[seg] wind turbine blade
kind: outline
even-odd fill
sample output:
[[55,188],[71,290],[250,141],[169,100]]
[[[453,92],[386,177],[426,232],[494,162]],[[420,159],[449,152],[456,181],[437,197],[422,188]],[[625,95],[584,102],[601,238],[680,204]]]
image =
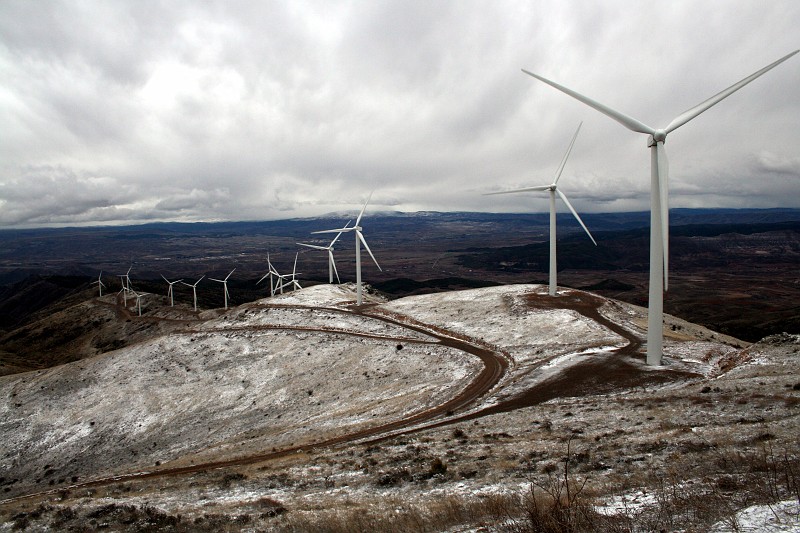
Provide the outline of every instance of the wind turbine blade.
[[660,196],[660,210],[664,263],[664,290],[668,291],[669,239],[669,201],[668,197],[669,191],[669,176],[668,161],[663,142],[657,142],[657,156],[658,176]]
[[224,280],[217,279],[213,278],[209,278],[210,280],[222,283],[224,283]]
[[328,250],[329,254],[329,258],[331,265],[332,266],[337,279],[338,283],[341,284],[341,282],[335,262],[333,254],[333,253],[330,249]]
[[375,258],[370,249],[366,241],[361,233],[362,232],[356,232],[356,234],[361,242],[364,246],[367,251],[380,271],[382,271],[382,269]]
[[569,209],[585,231],[594,244],[597,245],[595,240],[582,220],[565,195],[558,189],[556,189],[556,192],[564,202]]
[[[329,248],[333,246],[335,243],[341,236],[343,232],[339,232],[329,245]],[[351,221],[348,221],[344,227],[346,228],[350,226],[349,225]]]
[[299,254],[298,252],[296,255],[293,268],[292,278],[294,278],[296,274],[296,267]]
[[163,274],[160,274],[162,278],[163,279],[168,283],[170,283],[168,279],[167,281],[167,278],[164,277]]
[[329,248],[321,246],[303,243],[296,243],[297,245],[306,247],[319,250],[326,250]]
[[355,223],[355,226],[358,226],[363,215],[374,191],[373,191],[369,194],[368,198],[358,216]]
[[798,53],[800,50],[796,50],[783,57],[731,86],[705,101],[686,111],[674,119],[665,129],[666,133],[671,132],[694,118],[722,100],[788,59]]
[[355,228],[351,227],[343,227],[345,228],[340,228],[328,230],[324,230],[311,232],[311,234],[335,233],[339,233],[344,232],[351,231]]
[[551,189],[551,185],[544,185],[542,186],[537,186],[511,190],[497,192],[487,193],[483,195],[499,195],[504,194],[519,193],[537,191],[543,191]]
[[543,77],[523,69],[523,72],[567,94],[615,120],[627,128],[633,131],[642,133],[653,134],[656,130],[629,116],[617,111],[594,100]]
[[578,127],[572,139],[568,149],[563,158],[559,167],[558,168],[555,179],[553,183],[555,185],[558,181],[562,173],[570,154],[583,122],[581,122]]
[[229,280],[228,279],[236,269],[236,267],[225,277],[225,281]]

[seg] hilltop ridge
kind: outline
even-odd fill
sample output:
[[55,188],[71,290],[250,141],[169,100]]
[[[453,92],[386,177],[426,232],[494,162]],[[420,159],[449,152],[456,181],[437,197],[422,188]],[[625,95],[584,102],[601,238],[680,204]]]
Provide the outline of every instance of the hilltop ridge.
[[[641,349],[645,310],[578,290],[561,289],[558,298],[547,297],[543,285],[514,285],[414,296],[387,302],[372,295],[364,307],[355,309],[352,287],[319,285],[296,292],[182,319],[183,310],[159,309],[142,318],[117,310],[107,322],[135,329],[135,324],[173,323],[164,331],[152,325],[149,334],[125,347],[48,369],[0,377],[3,440],[2,479],[5,512],[61,493],[59,508],[97,509],[96,496],[138,507],[155,503],[162,512],[198,517],[209,504],[224,514],[248,512],[257,497],[279,502],[299,517],[310,494],[332,504],[339,498],[384,498],[397,489],[417,503],[430,500],[433,480],[468,498],[494,487],[510,490],[527,470],[526,447],[543,461],[560,452],[559,437],[566,427],[595,464],[605,464],[637,443],[687,438],[676,430],[716,405],[728,405],[724,418],[757,416],[761,423],[739,426],[731,442],[746,443],[755,429],[768,427],[774,445],[792,446],[798,400],[791,388],[798,362],[784,346],[798,345],[793,336],[774,344],[751,345],[669,316],[665,331],[665,367],[644,366]],[[448,464],[447,475],[414,481],[416,467],[391,466],[394,456],[411,443],[427,450],[423,456]],[[782,372],[768,377],[770,394],[781,397],[786,406],[771,413],[755,393],[772,358],[780,353]],[[77,304],[83,316],[116,308],[113,295]],[[692,404],[699,390],[717,391],[704,398],[749,398],[746,403]],[[670,445],[657,445],[646,468],[666,468]],[[288,467],[292,473],[272,489],[251,491],[263,476],[281,475]],[[375,465],[347,461],[348,449],[362,454],[376,446]],[[240,483],[212,487],[221,472],[241,472]],[[619,409],[642,402],[641,414],[629,420]],[[606,479],[638,465],[619,463],[600,478]],[[521,461],[499,466],[514,446]],[[386,484],[376,483],[380,475],[400,476]],[[722,422],[710,419],[702,423],[722,430]],[[196,493],[197,483],[208,488],[203,498]],[[481,440],[474,432],[502,437]],[[317,457],[327,457],[322,474]],[[510,468],[510,479],[497,475]],[[264,517],[263,525],[280,525]]]

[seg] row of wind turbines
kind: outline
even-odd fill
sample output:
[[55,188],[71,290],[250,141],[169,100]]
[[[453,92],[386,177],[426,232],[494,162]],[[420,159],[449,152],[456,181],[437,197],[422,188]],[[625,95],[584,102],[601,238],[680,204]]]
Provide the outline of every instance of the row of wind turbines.
[[[356,279],[357,291],[357,305],[363,305],[363,292],[361,270],[361,244],[366,249],[378,269],[382,270],[362,233],[363,229],[360,223],[371,198],[371,193],[358,215],[355,223],[352,227],[349,220],[342,228],[312,232],[312,234],[318,234],[337,233],[327,246],[303,243],[297,243],[298,245],[326,252],[328,258],[329,274],[329,283],[333,284],[333,278],[335,274],[338,283],[341,283],[333,254],[335,244],[344,233],[353,232],[355,237]],[[267,257],[268,272],[257,281],[257,285],[268,279],[270,293],[271,297],[284,293],[284,289],[289,288],[294,290],[302,288],[298,280],[297,263],[299,254],[296,253],[292,274],[280,274],[271,262],[268,252]],[[121,281],[121,288],[117,295],[122,294],[125,307],[129,296],[135,297],[139,316],[141,316],[141,298],[149,293],[139,292],[133,290],[130,278],[131,266],[125,274],[118,275]],[[161,274],[161,276],[168,285],[167,296],[170,302],[170,306],[174,306],[174,293],[173,286],[178,283],[191,287],[193,292],[193,301],[194,311],[197,311],[197,286],[205,275],[193,283],[188,283],[181,279],[171,281]],[[227,309],[230,296],[227,285],[228,280],[237,268],[233,268],[224,279],[212,278],[207,279],[223,284],[224,309]],[[98,285],[99,296],[103,296],[103,289],[107,287],[102,280],[103,271],[91,285]]]
[[[576,99],[615,120],[632,131],[648,135],[647,144],[651,154],[651,204],[650,259],[647,341],[647,364],[661,366],[663,354],[663,294],[668,288],[668,164],[664,146],[667,135],[778,65],[797,54],[799,49],[779,59],[679,115],[664,128],[654,128],[592,99],[535,73],[522,69],[527,74]],[[566,196],[557,186],[581,128],[582,122],[576,130],[551,184],[490,193],[490,195],[549,191],[549,296],[557,297],[556,208],[556,195],[561,199],[595,245],[596,241]],[[303,243],[297,245],[326,252],[328,259],[329,283],[333,283],[334,275],[341,284],[333,255],[334,246],[344,233],[354,232],[356,269],[357,305],[363,305],[363,294],[361,268],[361,246],[363,245],[377,267],[382,270],[364,237],[361,221],[371,197],[371,192],[352,227],[349,220],[342,228],[317,231],[311,234],[337,234],[327,246]],[[278,274],[267,255],[268,271],[257,283],[269,278],[271,297],[287,287],[301,288],[296,276],[297,255],[292,276]],[[204,276],[191,285],[180,280],[170,281],[164,278],[169,284],[169,303],[173,306],[172,287],[177,282],[193,287],[195,311],[197,307],[196,288]],[[130,288],[129,270],[127,274],[121,275],[124,295],[130,292],[136,296],[140,314],[141,295]],[[229,296],[226,282],[235,269],[223,279],[208,278],[223,284],[226,310]],[[97,283],[102,294],[103,282],[98,278]]]

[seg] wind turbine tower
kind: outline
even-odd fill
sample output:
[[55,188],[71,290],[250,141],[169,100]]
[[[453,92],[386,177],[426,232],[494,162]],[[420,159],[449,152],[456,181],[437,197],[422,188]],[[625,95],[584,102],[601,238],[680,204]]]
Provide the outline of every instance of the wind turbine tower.
[[227,287],[227,281],[228,279],[236,269],[235,267],[223,280],[213,278],[209,278],[210,280],[222,283],[224,288],[224,308],[227,309],[228,307],[228,303],[229,293]]
[[[334,249],[334,245],[342,234],[340,231],[328,246],[323,246],[301,243],[297,243],[298,245],[322,251],[327,251],[329,271],[329,284],[333,284],[333,276],[336,275],[338,283],[341,283],[336,267],[333,253]],[[349,220],[344,228],[349,227],[350,222]]]
[[650,150],[651,158],[651,204],[650,259],[647,350],[647,363],[651,365],[661,365],[663,350],[663,294],[668,288],[668,164],[664,145],[668,134],[695,118],[702,113],[751,82],[796,54],[800,51],[795,50],[679,115],[664,128],[656,129],[577,92],[532,72],[522,69],[527,74],[578,100],[613,119],[632,131],[647,134],[647,146]]
[[262,278],[257,281],[256,285],[260,284],[263,281],[269,276],[270,296],[274,297],[275,293],[275,285],[273,282],[273,275],[280,276],[271,263],[268,252],[267,256],[268,266],[268,271]]
[[102,297],[102,290],[105,286],[102,281],[102,271],[101,271],[96,281],[92,282],[92,284],[97,284],[98,286],[99,292],[99,296]]
[[138,310],[138,316],[141,317],[141,298],[149,293],[136,293],[135,291],[131,291],[134,295],[136,299],[136,306]]
[[557,265],[556,242],[556,194],[560,197],[580,224],[595,245],[598,245],[589,231],[565,195],[558,188],[557,184],[565,166],[581,127],[582,123],[580,123],[562,160],[559,166],[553,183],[549,185],[530,187],[520,189],[490,193],[487,194],[491,195],[517,193],[536,191],[549,191],[550,202],[549,215],[549,296],[555,296],[557,288]]
[[190,287],[192,287],[193,293],[193,297],[194,311],[197,311],[197,303],[196,288],[199,283],[205,276],[206,275],[202,275],[194,284],[191,284],[181,281],[181,283]]
[[[280,293],[283,294],[283,288],[291,286],[292,290],[303,289],[295,277],[300,273],[296,272],[297,259],[299,254],[296,254],[293,270],[290,279],[284,283],[281,284],[280,289]],[[284,276],[279,276],[281,280],[288,278],[288,275]]]
[[174,281],[170,281],[162,275],[160,276],[167,282],[169,286],[168,291],[168,296],[170,301],[170,305],[174,307],[173,290],[173,285],[177,283],[182,282],[182,279],[181,279]]
[[362,233],[363,228],[359,224],[372,195],[371,192],[368,198],[358,216],[356,220],[355,225],[350,227],[346,226],[342,228],[312,232],[313,234],[355,232],[355,248],[356,270],[357,300],[357,305],[361,306],[363,301],[362,292],[361,259],[361,252],[360,247],[362,243],[365,248],[380,271],[383,271],[371,251]]
[[120,279],[122,287],[121,290],[117,294],[122,291],[123,295],[124,306],[127,306],[127,298],[128,292],[132,291],[131,286],[129,274],[132,268],[132,264],[128,270],[126,274],[118,275]]

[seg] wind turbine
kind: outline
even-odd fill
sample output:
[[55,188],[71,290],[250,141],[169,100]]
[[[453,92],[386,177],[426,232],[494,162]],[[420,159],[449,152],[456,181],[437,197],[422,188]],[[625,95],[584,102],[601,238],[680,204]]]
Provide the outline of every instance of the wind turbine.
[[262,278],[257,281],[256,285],[260,284],[263,280],[269,277],[270,292],[270,296],[274,298],[275,292],[275,286],[273,283],[273,275],[280,276],[273,266],[270,261],[269,254],[268,252],[267,256],[268,264],[268,271]]
[[174,281],[170,281],[162,275],[161,276],[169,285],[168,292],[168,296],[170,300],[170,305],[174,307],[173,292],[173,285],[177,283],[182,282],[182,279],[181,279]]
[[[335,263],[333,253],[335,244],[342,234],[340,231],[328,246],[323,246],[301,243],[297,243],[298,245],[318,250],[327,251],[329,268],[329,283],[333,285],[333,277],[335,273],[338,282],[341,283]],[[350,222],[349,220],[344,228],[349,227]]]
[[100,298],[102,295],[102,290],[105,286],[101,280],[102,276],[102,270],[99,275],[97,280],[91,283],[92,284],[98,284],[99,294]]
[[651,154],[651,216],[648,320],[647,363],[653,365],[661,365],[663,346],[663,294],[668,288],[668,164],[664,145],[667,135],[762,75],[799,52],[795,50],[676,117],[664,128],[656,129],[590,98],[543,77],[523,69],[523,72],[567,94],[613,119],[632,131],[648,135],[647,144]]
[[203,275],[193,284],[191,284],[181,281],[182,284],[192,287],[193,291],[194,312],[195,311],[197,311],[197,303],[196,288],[199,283],[205,276]]
[[506,194],[536,191],[549,191],[550,202],[549,217],[550,234],[549,253],[549,292],[550,296],[556,296],[557,280],[556,241],[556,193],[560,197],[586,232],[589,237],[596,246],[597,244],[587,228],[563,192],[557,188],[557,183],[562,173],[581,127],[582,123],[580,123],[562,160],[559,166],[553,183],[549,185],[530,187],[520,189],[490,193],[488,195]]
[[141,298],[149,293],[138,293],[134,291],[131,291],[134,295],[136,298],[136,306],[138,309],[138,316],[142,317],[141,316]]
[[132,264],[128,270],[126,274],[118,275],[120,279],[122,287],[120,291],[116,294],[123,293],[123,297],[124,305],[127,306],[127,296],[128,292],[132,290],[131,287],[129,274],[132,268]]
[[349,227],[347,226],[337,229],[312,232],[312,234],[331,233],[341,233],[351,231],[355,233],[355,251],[356,267],[357,305],[361,305],[363,300],[362,295],[361,268],[361,253],[360,246],[362,243],[378,268],[382,270],[370,249],[362,234],[362,228],[359,224],[372,195],[371,192],[368,198],[358,216],[354,226]]
[[[284,287],[292,286],[293,290],[302,289],[301,285],[299,283],[296,279],[297,274],[296,269],[297,261],[299,253],[296,256],[292,273],[291,278],[286,283],[281,284],[280,289],[281,295],[283,292]],[[282,279],[288,278],[289,275],[283,276],[277,275]]]
[[235,267],[223,280],[213,278],[209,278],[210,280],[222,283],[224,288],[224,306],[226,310],[228,307],[228,303],[229,293],[227,287],[227,281],[228,279],[236,269]]

